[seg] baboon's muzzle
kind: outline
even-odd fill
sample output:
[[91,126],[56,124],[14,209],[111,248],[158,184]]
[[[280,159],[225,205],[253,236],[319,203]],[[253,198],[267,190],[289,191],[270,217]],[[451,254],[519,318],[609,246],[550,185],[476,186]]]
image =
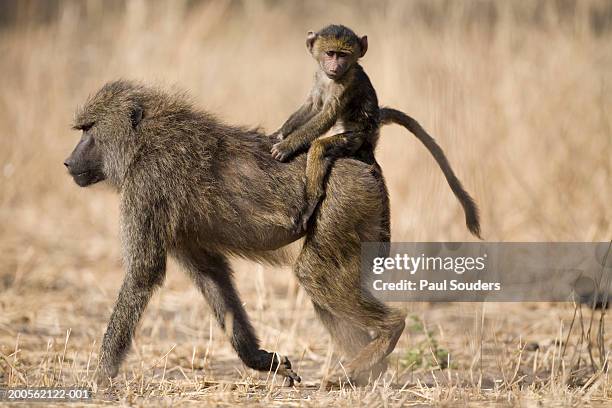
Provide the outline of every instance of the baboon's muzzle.
[[102,170],[102,162],[100,152],[95,145],[94,138],[85,133],[69,157],[63,162],[77,185],[83,187],[94,184],[105,179],[105,176]]

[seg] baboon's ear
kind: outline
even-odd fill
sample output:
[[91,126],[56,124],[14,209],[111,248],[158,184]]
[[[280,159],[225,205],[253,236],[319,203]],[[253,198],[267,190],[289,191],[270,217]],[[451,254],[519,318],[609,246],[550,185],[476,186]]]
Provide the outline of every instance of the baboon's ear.
[[144,111],[142,107],[140,105],[136,105],[133,109],[131,113],[131,119],[132,127],[135,129],[141,121],[144,115]]
[[364,35],[360,40],[360,57],[362,57],[366,54],[368,47],[368,40],[367,36]]
[[311,31],[310,30],[307,34],[306,45],[309,51],[312,53],[312,49],[315,41],[317,37],[317,35],[315,32]]

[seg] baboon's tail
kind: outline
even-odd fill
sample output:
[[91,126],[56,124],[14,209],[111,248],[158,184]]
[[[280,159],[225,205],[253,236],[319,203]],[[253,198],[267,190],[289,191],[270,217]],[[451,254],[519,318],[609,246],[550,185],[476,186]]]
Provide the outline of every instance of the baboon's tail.
[[425,146],[433,156],[443,172],[451,189],[461,204],[464,210],[466,221],[466,225],[472,234],[481,239],[480,230],[479,212],[476,204],[472,197],[467,193],[459,180],[454,173],[442,149],[437,143],[421,126],[415,119],[398,110],[390,108],[380,108],[380,124],[383,125],[394,123],[403,126],[416,136]]

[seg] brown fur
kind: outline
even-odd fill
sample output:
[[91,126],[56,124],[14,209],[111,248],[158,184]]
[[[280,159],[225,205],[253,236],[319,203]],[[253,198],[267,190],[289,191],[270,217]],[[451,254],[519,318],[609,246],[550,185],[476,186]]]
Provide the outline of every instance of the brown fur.
[[[273,141],[257,131],[225,125],[206,112],[196,109],[182,96],[124,81],[108,83],[92,97],[76,115],[75,128],[83,130],[83,137],[65,164],[77,183],[83,187],[106,179],[120,194],[121,228],[126,274],[102,344],[99,374],[101,381],[114,376],[130,346],[133,333],[153,291],[163,283],[167,255],[179,260],[209,303],[221,326],[231,331],[228,336],[239,357],[247,366],[259,370],[276,370],[291,380],[299,380],[288,359],[260,349],[258,340],[234,286],[228,256],[235,255],[260,261],[279,262],[277,249],[305,235],[295,233],[288,216],[303,204],[305,155],[285,164],[274,160],[269,154]],[[340,159],[330,171],[326,196],[321,203],[314,227],[307,231],[304,243],[295,265],[296,275],[311,299],[317,313],[337,343],[354,357],[346,368],[350,379],[363,381],[373,372],[380,371],[385,357],[391,352],[404,326],[404,315],[368,295],[360,286],[360,246],[363,241],[388,241],[388,203],[384,184],[376,166],[350,159]]]
[[307,47],[319,65],[314,84],[306,101],[285,123],[277,133],[280,141],[271,148],[272,156],[281,161],[285,161],[298,152],[308,149],[306,172],[305,204],[292,219],[297,231],[306,230],[309,221],[325,192],[325,181],[333,161],[340,157],[355,157],[367,163],[377,166],[374,155],[381,124],[396,123],[407,128],[421,140],[439,164],[452,190],[464,208],[468,229],[480,238],[480,226],[477,206],[456,177],[442,150],[414,119],[397,110],[379,108],[376,92],[367,75],[357,60],[364,55],[368,48],[367,37],[359,37],[349,28],[339,25],[329,25],[316,33],[308,32]]
[[[281,141],[273,146],[272,155],[280,161],[285,161],[300,150],[309,149],[306,170],[305,206],[292,218],[297,230],[306,230],[308,222],[325,192],[325,181],[331,165],[336,158],[354,156],[364,143],[374,147],[378,134],[378,101],[374,90],[367,75],[357,61],[367,51],[367,37],[358,38],[350,29],[343,26],[331,25],[315,33],[310,32],[307,37],[307,47],[320,67],[316,72],[314,85],[304,105],[288,119],[277,133],[278,137]],[[329,131],[329,135],[323,136]]]

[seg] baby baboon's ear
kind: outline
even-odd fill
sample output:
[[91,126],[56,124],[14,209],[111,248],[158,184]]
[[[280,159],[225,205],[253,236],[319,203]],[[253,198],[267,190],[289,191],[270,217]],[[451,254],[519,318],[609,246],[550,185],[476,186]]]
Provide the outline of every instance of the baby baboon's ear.
[[365,36],[361,37],[359,42],[360,44],[360,58],[364,56],[366,53],[368,49],[368,40],[367,36],[363,35]]
[[133,109],[131,113],[131,117],[132,127],[135,129],[141,121],[144,115],[144,110],[140,105],[136,105]]
[[307,34],[306,45],[310,53],[311,52],[312,54],[312,50],[314,43],[318,36],[318,34],[312,31],[309,31]]

